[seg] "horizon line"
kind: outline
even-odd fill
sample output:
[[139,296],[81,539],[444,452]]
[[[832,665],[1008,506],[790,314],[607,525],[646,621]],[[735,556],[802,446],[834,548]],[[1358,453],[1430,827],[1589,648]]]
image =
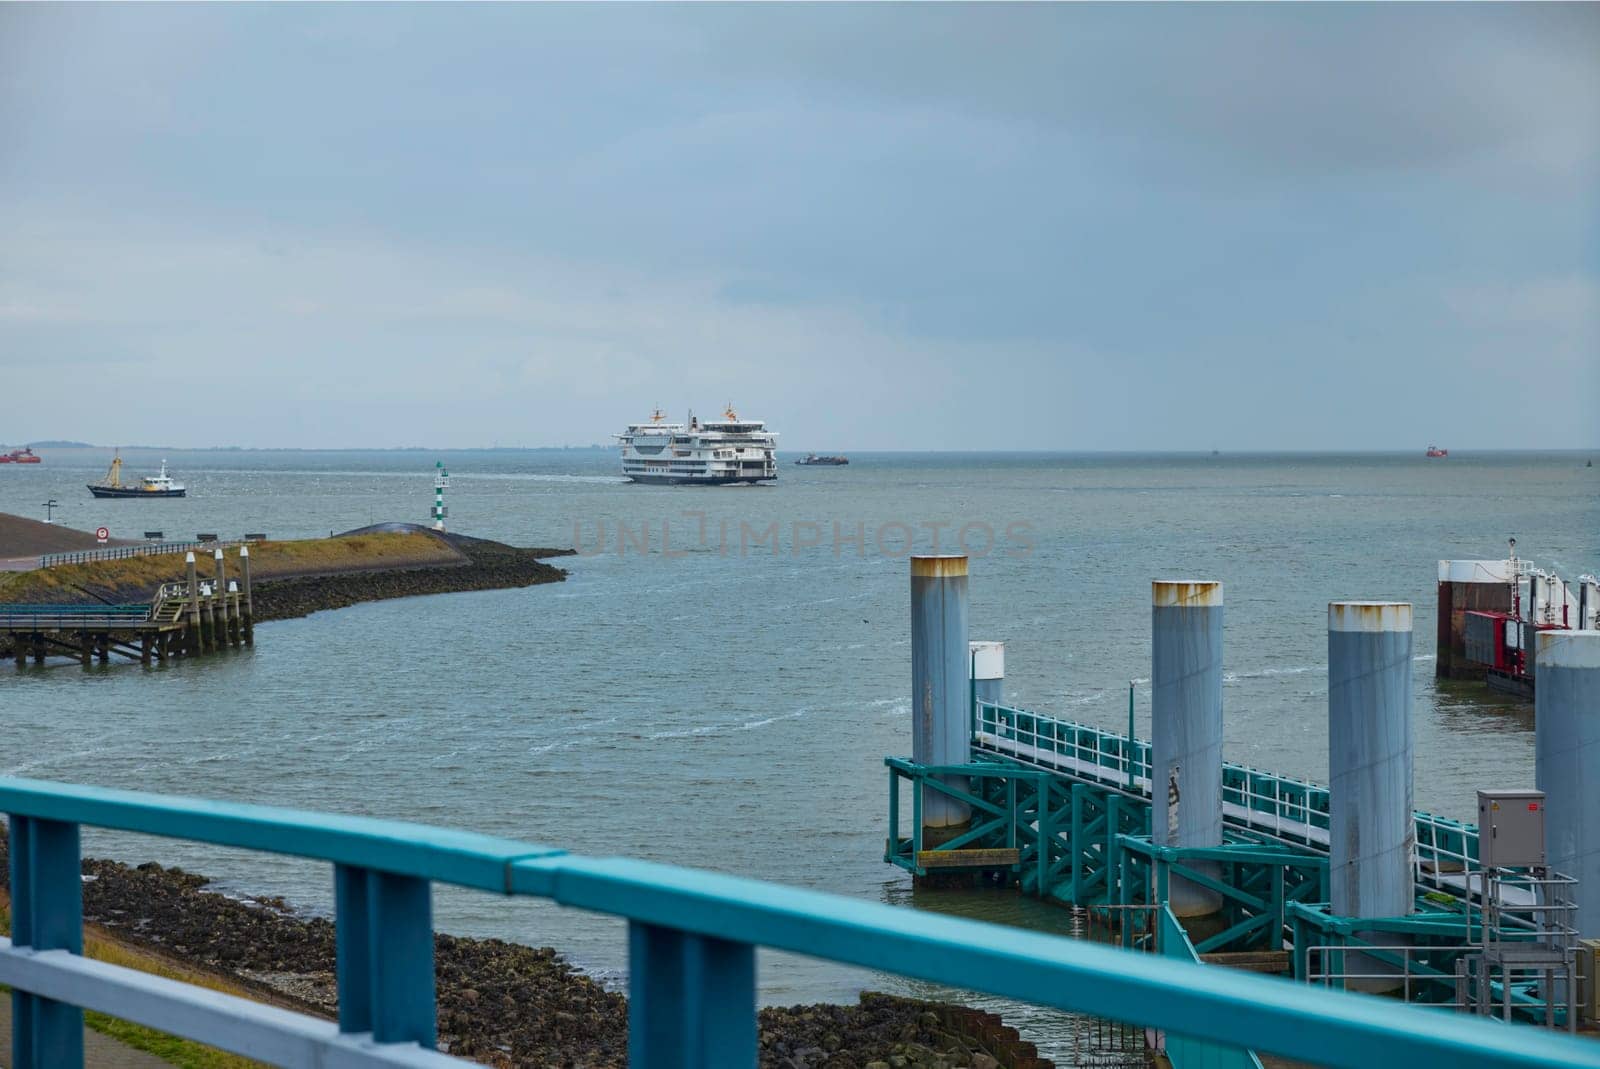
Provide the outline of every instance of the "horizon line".
[[[1200,456],[1223,455],[1395,455],[1424,454],[1421,446],[1350,449],[1333,447],[1166,448],[1010,448],[1002,447],[959,449],[937,448],[851,448],[835,452],[853,452],[859,455],[1143,455]],[[602,452],[617,448],[607,444],[431,446],[423,445],[261,446],[227,445],[187,446],[170,444],[158,445],[135,444],[118,446],[56,440],[22,442],[19,447],[87,451],[121,450],[191,452],[417,452],[442,453],[491,452]],[[1586,446],[1451,447],[1446,452],[1482,454],[1499,453],[1580,453],[1600,451],[1600,444]],[[792,448],[778,452],[811,453],[811,449]],[[0,443],[0,449],[16,447]]]

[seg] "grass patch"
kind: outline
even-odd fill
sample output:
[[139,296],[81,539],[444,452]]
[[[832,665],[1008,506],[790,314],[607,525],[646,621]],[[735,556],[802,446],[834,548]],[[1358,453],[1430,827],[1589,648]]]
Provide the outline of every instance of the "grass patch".
[[262,1064],[236,1055],[92,1011],[85,1011],[85,1025],[93,1030],[183,1069],[254,1069]]
[[[254,543],[250,548],[252,579],[258,581],[300,574],[329,573],[452,564],[464,559],[458,552],[431,534],[420,532],[384,532],[331,538]],[[186,561],[183,553],[57,566],[0,577],[0,599],[21,603],[83,602],[87,588],[128,602],[147,601],[161,584],[186,579]],[[215,575],[215,560],[209,552],[197,551],[197,573],[202,580]],[[224,550],[226,576],[236,579],[240,574],[237,548]]]
[[[262,1064],[237,1055],[94,1011],[85,1011],[85,1025],[91,1029],[184,1069],[256,1069]],[[85,957],[233,995],[251,997],[250,992],[220,976],[182,966],[156,955],[113,939],[93,926],[86,926],[84,934]],[[9,899],[0,891],[0,934],[10,935]]]

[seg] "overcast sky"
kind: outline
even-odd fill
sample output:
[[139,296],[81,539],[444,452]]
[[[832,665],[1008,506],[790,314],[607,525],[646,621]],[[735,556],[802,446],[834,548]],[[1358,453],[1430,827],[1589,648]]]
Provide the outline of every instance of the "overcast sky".
[[1600,436],[1600,5],[789,6],[120,6],[0,4],[0,442],[47,438],[198,446],[543,445],[600,441],[653,408],[711,413],[730,400],[801,448],[1284,449],[1594,447]]

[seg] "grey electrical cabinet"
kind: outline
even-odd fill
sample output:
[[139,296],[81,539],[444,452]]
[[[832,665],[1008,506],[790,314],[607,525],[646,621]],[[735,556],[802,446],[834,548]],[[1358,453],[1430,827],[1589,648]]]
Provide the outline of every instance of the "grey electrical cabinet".
[[1545,836],[1545,797],[1543,791],[1527,789],[1478,791],[1479,862],[1484,868],[1543,867],[1546,863]]

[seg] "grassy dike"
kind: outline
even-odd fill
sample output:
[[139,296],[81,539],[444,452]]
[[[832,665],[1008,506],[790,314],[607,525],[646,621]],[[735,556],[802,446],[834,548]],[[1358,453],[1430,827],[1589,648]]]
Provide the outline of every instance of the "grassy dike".
[[[461,566],[469,563],[469,558],[446,539],[425,532],[380,532],[319,539],[259,542],[251,545],[252,584],[269,583],[276,579],[370,571]],[[149,600],[162,583],[183,581],[186,577],[185,555],[179,553],[63,565],[0,576],[0,600],[27,603],[81,603]],[[202,580],[214,575],[214,559],[204,551],[197,553],[197,571]],[[224,549],[226,571],[233,579],[239,576],[238,549]]]
[[[253,598],[256,623],[297,617],[367,601],[460,591],[516,588],[563,580],[567,573],[544,560],[572,554],[572,549],[524,548],[458,534],[415,529],[362,531],[327,538],[253,543],[250,548]],[[0,573],[0,602],[35,604],[109,604],[149,602],[162,584],[186,579],[186,561],[182,553],[56,566],[19,573]],[[240,574],[238,550],[224,549],[225,575],[236,580]],[[215,576],[215,558],[201,552],[196,574],[203,579]],[[0,639],[0,654],[9,645]]]

